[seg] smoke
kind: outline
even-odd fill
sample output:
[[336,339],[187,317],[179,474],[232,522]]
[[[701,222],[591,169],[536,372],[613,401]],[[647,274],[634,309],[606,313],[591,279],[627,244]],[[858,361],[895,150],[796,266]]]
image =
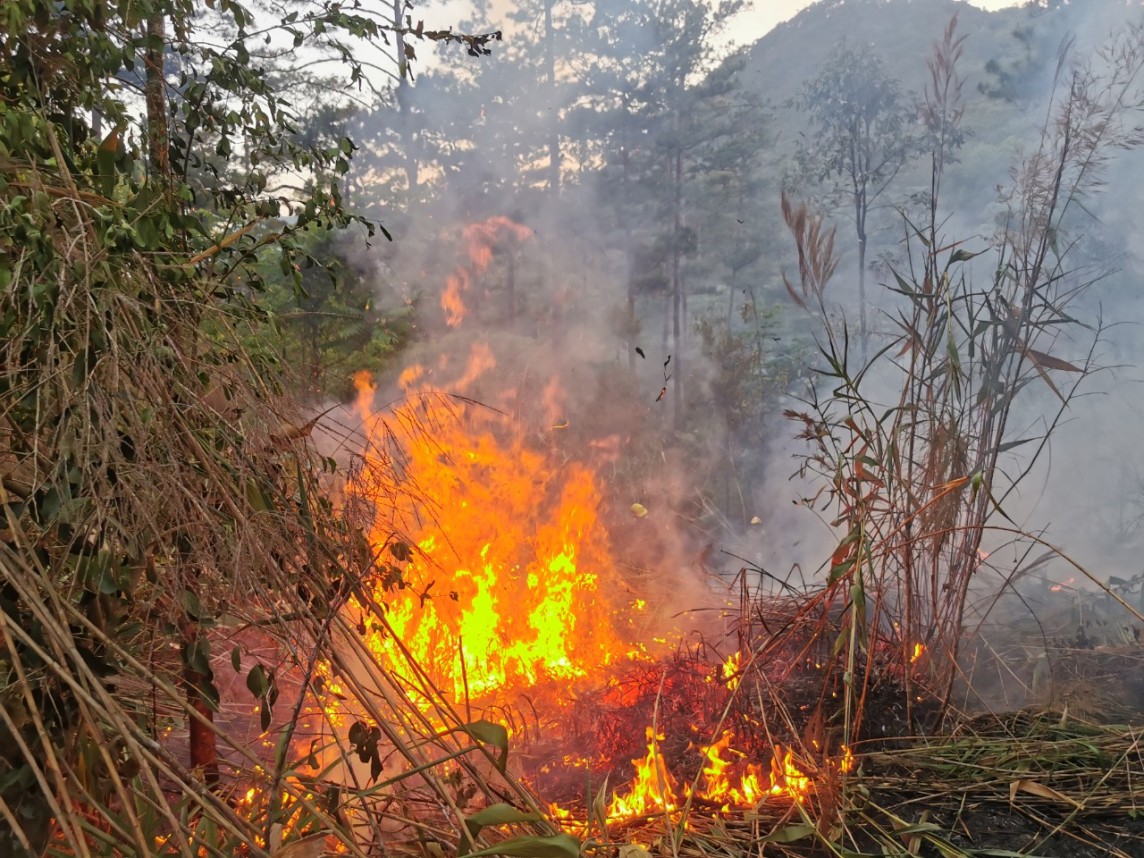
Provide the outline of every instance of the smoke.
[[[744,155],[758,161],[750,215],[737,216],[740,194],[721,173],[722,186],[689,180],[683,220],[696,234],[697,252],[681,261],[689,300],[679,347],[674,342],[670,296],[670,224],[661,201],[633,183],[622,199],[620,153],[662,163],[657,181],[670,181],[669,165],[638,117],[615,114],[613,126],[584,127],[617,104],[602,96],[592,75],[659,51],[649,27],[635,28],[621,59],[578,57],[570,42],[575,32],[600,26],[587,9],[555,7],[558,102],[546,78],[542,16],[493,7],[469,29],[504,29],[509,42],[488,58],[440,57],[404,94],[404,106],[361,118],[361,135],[375,145],[355,193],[378,212],[397,240],[359,251],[378,276],[378,307],[416,306],[418,339],[381,383],[378,403],[401,399],[397,378],[408,365],[424,366],[424,380],[498,410],[529,444],[560,461],[586,463],[606,487],[601,507],[625,588],[657,601],[655,614],[691,628],[724,609],[729,581],[741,570],[766,589],[818,586],[839,537],[822,505],[804,504],[822,485],[794,476],[804,447],[781,411],[796,404],[819,361],[804,317],[780,297],[779,269],[793,264],[793,250],[773,225],[782,163],[798,133],[785,127],[773,148]],[[1121,194],[1104,194],[1090,205],[1095,218],[1076,232],[1098,241],[1097,259],[1076,258],[1079,265],[1117,269],[1075,309],[1087,324],[1100,317],[1119,326],[1106,329],[1096,358],[1110,370],[1097,374],[1054,432],[1048,453],[1005,505],[1014,522],[1074,551],[1108,574],[1132,573],[1144,519],[1144,470],[1134,433],[1144,409],[1139,376],[1141,299],[1133,285],[1144,266],[1137,254],[1140,214]],[[1073,33],[1075,54],[1085,57],[1127,14],[1121,3],[1069,5],[1048,13],[1009,9],[980,17],[989,24],[972,33],[966,120],[971,133],[946,177],[944,234],[975,251],[987,246],[1005,209],[997,200],[1015,156],[1031,148],[1057,75],[1056,51]],[[1022,68],[1001,67],[1012,87],[1003,97],[976,89],[999,77],[983,70],[990,44],[1002,48],[1024,27]],[[754,376],[734,360],[742,352],[699,337],[697,322],[726,319],[738,349],[765,340]],[[737,222],[759,245],[759,259],[731,278],[727,250],[715,249]],[[833,287],[843,313],[852,313],[853,255],[845,239],[850,224],[838,222],[843,265]],[[795,93],[817,68],[793,66],[788,80],[741,75],[745,86]],[[752,49],[756,56],[805,37],[812,10]],[[902,228],[880,230],[867,256],[903,262]],[[895,299],[871,280],[876,337],[891,332]],[[926,168],[919,163],[896,179],[903,207],[929,187]],[[1053,396],[1035,389],[1016,419],[1034,435]],[[492,365],[459,387],[460,371],[478,347],[488,347]],[[891,403],[898,388],[891,374],[869,378],[871,396]],[[1112,166],[1112,190],[1127,184],[1139,164],[1126,159]],[[557,135],[561,187],[550,188],[550,141]],[[1085,344],[1061,342],[1061,360],[1082,358]],[[994,557],[996,585],[1019,561]],[[409,188],[404,168],[410,156],[417,160],[419,187]],[[764,413],[745,413],[739,405],[751,395],[766,403]],[[988,253],[972,269],[984,284],[992,275]],[[451,286],[465,313],[441,305]],[[1067,570],[1055,566],[1038,571],[1046,580]],[[920,68],[927,42],[909,62]],[[685,417],[677,422],[674,408],[680,395]],[[758,306],[774,314],[759,324]],[[893,57],[892,36],[880,52]]]

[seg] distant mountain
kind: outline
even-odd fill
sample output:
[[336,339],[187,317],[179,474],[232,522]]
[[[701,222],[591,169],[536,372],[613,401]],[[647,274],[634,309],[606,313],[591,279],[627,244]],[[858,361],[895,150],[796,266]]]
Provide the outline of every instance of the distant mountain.
[[[789,104],[838,46],[863,47],[880,55],[888,72],[899,79],[903,89],[920,97],[930,77],[925,63],[952,16],[958,16],[958,33],[967,36],[959,69],[964,78],[965,117],[963,127],[970,133],[947,183],[946,203],[966,219],[965,228],[989,232],[990,206],[1015,157],[1035,145],[1035,132],[1044,120],[1062,45],[1073,45],[1075,58],[1089,57],[1114,33],[1144,19],[1144,0],[1053,0],[989,12],[961,0],[821,0],[773,30],[748,49],[741,79],[772,106],[779,154],[791,153],[805,125],[801,114]],[[912,185],[919,190],[929,185],[924,163],[899,177],[899,187]]]
[[[803,11],[793,19],[775,28],[750,48],[743,78],[753,83],[772,101],[780,102],[797,94],[804,81],[814,76],[834,49],[844,41],[851,48],[868,46],[883,57],[888,71],[910,88],[910,81],[921,81],[925,72],[925,59],[933,43],[953,14],[959,14],[960,32],[975,34],[990,30],[992,14],[960,0],[821,0]],[[975,48],[974,62],[981,68],[985,62]],[[988,43],[996,44],[996,36],[989,32]]]
[[[843,42],[852,49],[863,45],[881,56],[889,72],[900,80],[904,89],[921,93],[928,78],[926,60],[951,17],[958,15],[958,32],[967,36],[960,70],[966,80],[965,95],[971,99],[984,98],[1007,105],[1009,115],[1033,106],[1041,108],[1052,82],[1059,48],[1066,39],[1073,39],[1079,54],[1088,55],[1115,32],[1144,15],[1142,0],[1053,0],[989,12],[961,0],[821,0],[773,30],[749,48],[742,78],[776,106],[797,95],[805,81],[815,76],[832,51]],[[999,130],[992,118],[981,130]]]

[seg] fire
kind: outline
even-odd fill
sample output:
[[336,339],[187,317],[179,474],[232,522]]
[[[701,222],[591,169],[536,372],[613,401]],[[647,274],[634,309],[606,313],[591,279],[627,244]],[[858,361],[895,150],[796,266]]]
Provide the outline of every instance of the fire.
[[453,273],[448,276],[440,303],[445,315],[447,324],[451,327],[459,326],[467,313],[463,295],[472,287],[474,280],[484,274],[491,262],[495,248],[506,240],[523,241],[531,236],[531,230],[503,216],[494,216],[482,222],[466,226],[462,233],[468,264],[457,266]]
[[1074,575],[1064,582],[1055,584],[1050,587],[1050,591],[1055,592],[1060,592],[1067,589],[1073,589],[1076,580]]
[[[801,771],[795,763],[793,755],[789,748],[783,753],[781,745],[776,744],[771,764],[771,784],[768,791],[770,795],[779,796],[786,795],[797,801],[801,800],[809,794],[811,786],[811,779]],[[780,754],[782,758],[780,763]]]
[[910,664],[916,664],[926,652],[926,648],[924,644],[920,642],[916,642],[913,647],[913,651],[910,660]]
[[[576,462],[553,463],[527,445],[491,412],[447,399],[428,384],[429,372],[420,367],[403,373],[408,400],[386,419],[372,412],[373,382],[366,376],[358,377],[358,411],[377,451],[369,453],[381,467],[370,470],[350,491],[373,502],[376,512],[371,538],[386,567],[375,583],[373,597],[385,610],[385,629],[371,630],[366,641],[377,657],[416,687],[416,674],[403,657],[403,646],[437,689],[456,701],[484,699],[496,692],[525,690],[546,682],[565,684],[599,672],[631,652],[615,631],[612,606],[602,592],[600,574],[614,574],[605,532],[597,516],[601,494],[593,471]],[[497,366],[488,346],[475,345],[452,390],[463,391]],[[399,445],[403,486],[369,484],[368,473],[386,473],[383,449],[391,438]],[[401,531],[410,541],[392,536]]]
[[842,747],[843,755],[839,762],[839,770],[843,773],[850,773],[854,767],[854,757],[850,747],[845,745]]
[[[579,428],[570,426],[564,393],[556,378],[532,378],[530,394],[504,388],[504,373],[491,346],[472,341],[463,367],[444,357],[402,371],[398,383],[406,396],[391,412],[374,412],[377,385],[368,373],[358,375],[356,409],[367,439],[360,476],[347,489],[348,502],[369,510],[377,574],[351,612],[377,618],[359,629],[373,654],[415,697],[441,695],[453,703],[511,707],[519,695],[557,721],[571,690],[602,685],[622,661],[646,660],[651,646],[675,647],[674,632],[644,630],[642,638],[624,632],[636,615],[648,623],[648,601],[634,597],[617,570],[599,514],[602,504],[601,482],[586,463],[551,451]],[[734,731],[725,730],[698,752],[701,768],[691,785],[668,765],[663,752],[665,737],[657,728],[646,729],[646,753],[631,762],[636,772],[628,788],[613,795],[606,811],[610,820],[679,813],[689,801],[700,799],[722,809],[757,807],[766,801],[805,801],[815,784],[790,749],[774,744],[770,761],[736,750]],[[493,218],[464,229],[467,261],[450,276],[440,302],[450,327],[458,326],[468,311],[464,302],[502,242],[524,240],[531,232],[505,218]],[[736,692],[744,676],[743,655],[738,651],[702,674],[713,692]],[[564,767],[600,765],[610,760],[565,757]],[[822,763],[848,772],[854,761],[847,748],[842,759]],[[588,443],[589,455],[602,456],[613,442]],[[535,409],[517,424],[508,415],[518,415],[526,400]],[[634,755],[629,727],[622,757]],[[490,403],[488,389],[497,388],[499,397]]]
[[733,691],[738,687],[740,679],[741,661],[741,654],[737,652],[729,656],[722,666],[722,675],[728,690]]
[[656,748],[665,736],[647,728],[647,753],[644,758],[633,760],[636,771],[629,793],[623,796],[615,795],[608,807],[607,814],[609,819],[627,819],[677,810],[677,803],[675,782]]
[[[731,747],[734,737],[732,731],[726,730],[717,741],[705,749],[704,756],[706,761],[702,770],[703,780],[700,796],[721,805],[721,810],[728,811],[732,806],[754,807],[764,800],[768,792],[761,766],[741,763],[742,754]],[[736,769],[740,773],[735,776]],[[741,758],[736,760],[728,757]]]
[[[743,754],[732,747],[734,740],[733,730],[725,730],[715,742],[701,750],[704,761],[695,797],[719,806],[721,812],[728,812],[733,808],[755,808],[769,800],[784,799],[801,802],[809,797],[813,789],[813,780],[798,765],[791,750],[775,744],[768,774],[763,766],[745,762]],[[689,791],[678,787],[658,748],[664,737],[656,734],[649,727],[646,757],[631,761],[637,770],[627,794],[614,796],[607,810],[608,820],[623,820],[672,812],[681,807]],[[842,747],[842,758],[827,763],[844,773],[853,770],[854,758],[848,747]]]

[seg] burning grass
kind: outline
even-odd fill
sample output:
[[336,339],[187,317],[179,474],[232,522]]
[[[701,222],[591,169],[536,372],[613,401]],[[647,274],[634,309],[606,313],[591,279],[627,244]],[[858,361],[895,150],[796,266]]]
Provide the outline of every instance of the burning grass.
[[[957,272],[974,255],[938,239],[936,219],[911,237],[924,248],[916,272],[899,278],[908,304],[895,352],[907,385],[888,409],[868,398],[822,298],[832,263],[828,232],[801,207],[784,207],[800,248],[801,306],[822,311],[834,397],[797,414],[842,532],[817,591],[779,600],[743,586],[727,623],[687,637],[696,614],[677,624],[613,551],[600,472],[555,438],[569,428],[557,377],[506,389],[494,349],[472,339],[467,364],[409,367],[398,405],[379,417],[371,381],[361,379],[358,409],[366,440],[340,509],[320,496],[319,463],[304,443],[313,423],[268,437],[238,429],[206,403],[206,381],[226,371],[222,362],[197,371],[194,348],[183,352],[188,407],[170,399],[171,369],[125,335],[117,342],[113,377],[146,381],[121,388],[85,383],[84,399],[107,438],[66,435],[77,351],[57,351],[59,387],[33,415],[18,475],[29,479],[7,508],[12,541],[0,551],[3,651],[14,677],[0,720],[18,751],[5,758],[0,813],[20,844],[79,854],[267,855],[284,841],[331,835],[345,853],[546,858],[732,855],[795,852],[964,856],[980,853],[977,826],[1006,815],[1023,820],[1021,849],[1108,837],[1104,854],[1122,854],[1113,827],[1139,815],[1140,731],[1079,725],[1069,715],[968,722],[935,739],[962,651],[969,584],[988,557],[980,542],[1005,493],[996,483],[1013,393],[1040,378],[1068,406],[1048,371],[1076,371],[1049,353],[1063,304],[1045,294],[1069,276],[1052,246],[1063,215],[1054,201],[1080,195],[1099,148],[1088,131],[1115,115],[1114,92],[1078,76],[1040,155],[1019,173],[1022,234],[1003,238],[997,278],[983,293]],[[135,614],[107,619],[106,596],[149,599],[138,618],[169,623],[181,661],[144,642]],[[495,235],[525,236],[500,221],[473,231],[466,278],[484,271]],[[43,476],[44,450],[104,465],[98,474]],[[238,714],[214,683],[228,665],[250,694]],[[43,716],[64,713],[72,750],[62,763]],[[143,683],[107,683],[89,662],[101,654]],[[468,281],[450,284],[449,325],[462,321]],[[176,760],[169,725],[187,723],[190,766]],[[274,658],[240,644],[251,626],[272,637]],[[96,504],[131,479],[130,508]],[[120,312],[127,332],[143,325],[145,303]],[[141,555],[125,575],[119,557],[130,547]],[[85,311],[72,320],[79,332],[98,328]],[[243,593],[226,572],[246,569]],[[92,507],[62,504],[63,497],[91,498]],[[143,533],[153,541],[136,547],[126,535]],[[645,521],[646,505],[621,505]]]

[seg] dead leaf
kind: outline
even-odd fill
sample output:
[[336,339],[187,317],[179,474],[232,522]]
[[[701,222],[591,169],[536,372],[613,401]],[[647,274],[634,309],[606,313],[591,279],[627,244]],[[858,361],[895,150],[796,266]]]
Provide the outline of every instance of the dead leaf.
[[1026,779],[1021,779],[1010,783],[1010,801],[1014,802],[1018,792],[1026,792],[1032,795],[1070,805],[1079,809],[1082,805],[1066,795],[1037,781]]
[[1028,356],[1038,365],[1045,368],[1078,373],[1083,372],[1082,368],[1078,367],[1071,363],[1032,349],[1025,349]]
[[320,858],[325,848],[327,836],[324,832],[307,836],[291,842],[277,849],[271,853],[271,858]]

